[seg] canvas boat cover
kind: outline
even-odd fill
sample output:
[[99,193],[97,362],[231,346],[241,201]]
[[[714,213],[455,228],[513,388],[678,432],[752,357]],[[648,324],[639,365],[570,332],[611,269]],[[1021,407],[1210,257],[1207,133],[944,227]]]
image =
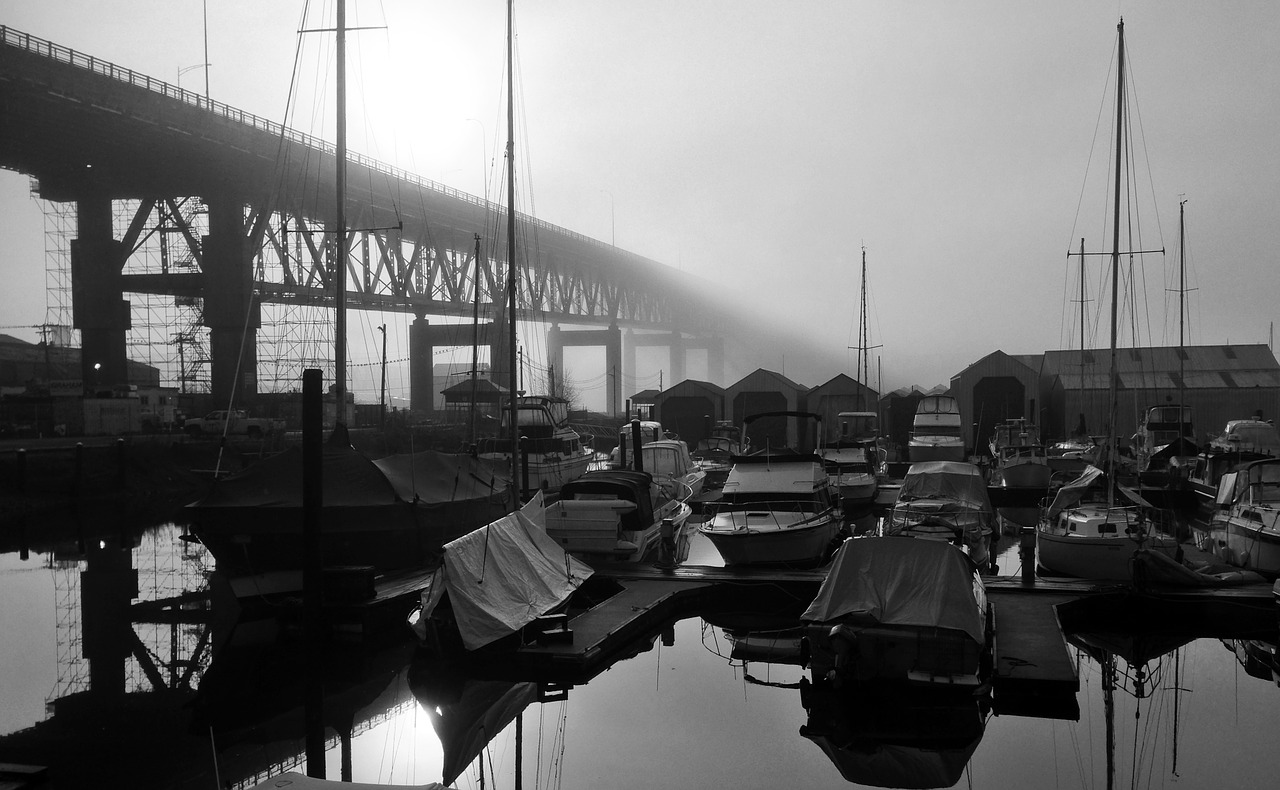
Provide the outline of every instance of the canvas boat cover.
[[421,622],[431,615],[446,591],[465,647],[473,651],[517,631],[560,606],[594,572],[587,564],[565,553],[546,533],[543,499],[540,492],[520,510],[447,543],[444,548],[444,561],[422,593]]
[[912,464],[903,480],[898,496],[898,502],[903,503],[919,499],[945,499],[955,501],[973,509],[988,512],[992,511],[985,481],[977,467],[970,463],[954,461],[926,461]]
[[952,545],[941,541],[893,536],[846,539],[836,553],[829,571],[813,601],[801,617],[803,623],[828,623],[843,619],[886,625],[947,628],[964,632],[980,645],[985,644],[985,621],[975,598],[975,578],[969,559]]

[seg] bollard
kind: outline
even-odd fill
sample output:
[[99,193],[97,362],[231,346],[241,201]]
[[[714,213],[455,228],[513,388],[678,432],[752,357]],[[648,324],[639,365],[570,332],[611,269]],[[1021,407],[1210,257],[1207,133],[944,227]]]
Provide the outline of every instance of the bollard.
[[1034,527],[1023,526],[1020,530],[1020,556],[1022,571],[1022,584],[1027,585],[1035,585],[1035,556],[1036,534]]
[[655,566],[660,569],[669,570],[675,568],[674,522],[672,518],[664,518],[661,524],[660,531],[659,556]]

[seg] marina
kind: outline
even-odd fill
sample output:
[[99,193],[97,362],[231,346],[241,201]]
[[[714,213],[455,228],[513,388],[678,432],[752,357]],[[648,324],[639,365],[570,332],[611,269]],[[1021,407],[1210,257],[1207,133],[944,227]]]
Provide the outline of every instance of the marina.
[[[1133,5],[1074,9],[888,9],[874,3],[664,9],[662,15],[580,3],[303,3],[296,26],[238,0],[199,9],[203,62],[190,66],[193,9],[79,9],[51,0],[0,22],[0,245],[10,282],[0,302],[0,789],[327,790],[506,788],[1272,786],[1280,771],[1280,470],[1280,368],[1271,339],[1272,275],[1257,237],[1279,181],[1267,178],[1270,109],[1238,98],[1262,92],[1280,16],[1258,9],[1230,21]],[[1154,170],[1180,190],[1176,242],[1165,240]],[[1189,241],[1213,243],[1209,282],[1197,282]],[[1210,68],[1216,52],[1248,87],[1223,90]],[[1103,92],[1089,146],[1089,84]],[[1072,219],[1070,178],[1089,152]],[[14,176],[39,218],[12,203]],[[608,234],[590,231],[608,197]],[[1156,106],[1137,101],[1147,79],[1156,85]],[[1059,283],[1037,267],[1058,257]],[[1162,269],[1165,326],[1155,317]]]

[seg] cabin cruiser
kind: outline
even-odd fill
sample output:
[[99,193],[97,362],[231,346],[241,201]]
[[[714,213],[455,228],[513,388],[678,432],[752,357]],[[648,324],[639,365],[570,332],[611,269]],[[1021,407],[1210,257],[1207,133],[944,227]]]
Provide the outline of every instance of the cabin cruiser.
[[691,456],[706,473],[704,488],[719,488],[724,484],[732,465],[732,457],[749,453],[749,444],[743,440],[741,428],[725,420],[717,423],[712,427],[711,435],[698,441],[691,452]]
[[[782,564],[787,565],[816,565],[827,557],[843,521],[837,494],[817,452],[784,448],[763,450],[753,454],[733,457],[733,465],[712,514],[700,529],[718,551],[727,565]],[[767,412],[747,417],[742,434],[747,435],[746,426],[758,419],[789,417],[815,420],[820,427],[821,416],[806,412]]]
[[998,512],[1003,518],[1020,526],[1035,526],[1039,512],[1037,503],[1046,495],[1052,481],[1053,471],[1036,427],[1024,418],[1016,418],[997,425],[990,444],[993,461],[990,477],[990,485],[1008,490],[1010,498],[1023,498],[1029,506],[1002,506]]
[[1222,434],[1210,440],[1209,444],[1192,462],[1186,474],[1189,486],[1198,496],[1203,506],[1213,509],[1222,475],[1243,463],[1271,457],[1280,457],[1280,432],[1273,423],[1255,418],[1228,421]]
[[1272,577],[1280,575],[1280,458],[1265,458],[1246,463],[1221,477],[1217,498],[1218,511],[1213,517],[1210,527],[1214,553],[1227,563]]
[[880,534],[933,539],[953,544],[964,552],[976,567],[985,567],[990,561],[989,543],[996,524],[996,515],[988,496],[985,482],[978,467],[966,462],[934,461],[911,464],[891,511],[882,521]]
[[624,469],[591,471],[564,485],[557,500],[547,505],[544,514],[547,534],[566,552],[589,561],[632,562],[656,559],[663,534],[674,542],[681,535],[692,513],[688,486],[676,480],[660,480],[648,472]]
[[1140,425],[1132,440],[1138,473],[1145,482],[1161,484],[1169,482],[1170,470],[1186,470],[1200,451],[1194,442],[1194,431],[1190,407],[1165,404],[1147,408]]
[[856,507],[863,507],[874,502],[882,475],[884,459],[878,444],[878,415],[873,412],[840,412],[838,418],[841,432],[838,438],[819,449],[819,454],[840,495],[842,506],[847,512]]
[[917,407],[909,443],[909,460],[913,463],[921,461],[965,461],[965,449],[961,425],[961,417],[956,399],[948,395],[931,395],[921,399]]
[[803,637],[815,682],[853,686],[880,681],[900,681],[915,684],[976,690],[988,681],[993,634],[992,617],[980,573],[964,552],[948,542],[900,536],[870,536],[846,539],[835,554],[830,569],[814,600],[802,615]]
[[[520,439],[520,452],[526,455],[528,461],[521,460],[522,468],[527,467],[527,477],[521,487],[526,493],[540,491],[555,493],[566,482],[585,473],[594,458],[594,451],[583,443],[581,436],[568,424],[568,400],[546,396],[517,396],[516,417]],[[499,469],[511,469],[511,439],[490,438],[481,442],[477,456]],[[510,409],[504,408],[502,412],[502,434],[509,437]]]

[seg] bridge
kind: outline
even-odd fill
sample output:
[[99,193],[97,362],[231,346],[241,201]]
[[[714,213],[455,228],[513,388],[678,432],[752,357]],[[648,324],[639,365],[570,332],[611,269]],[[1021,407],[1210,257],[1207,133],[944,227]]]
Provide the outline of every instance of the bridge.
[[[505,293],[505,208],[360,155],[348,155],[348,250],[335,250],[337,151],[325,141],[136,72],[7,27],[0,27],[0,167],[31,175],[38,196],[67,208],[71,324],[82,333],[82,381],[103,386],[125,384],[128,337],[133,324],[128,294],[163,295],[189,310],[170,342],[193,352],[181,365],[179,380],[196,380],[191,366],[208,363],[208,389],[219,399],[250,397],[258,393],[259,345],[264,309],[331,309],[336,301],[334,266],[346,266],[348,308],[413,314],[409,335],[412,409],[431,411],[433,347],[472,343],[455,322],[431,324],[428,317],[498,317]],[[710,379],[723,378],[724,337],[740,334],[727,310],[710,299],[711,289],[691,287],[692,277],[637,255],[526,215],[518,215],[526,259],[518,262],[520,321],[546,323],[549,362],[561,369],[564,346],[604,345],[611,384],[607,402],[615,413],[621,409],[621,381],[634,376],[635,346],[668,345],[674,382],[683,379],[686,349],[706,348]],[[492,319],[478,330],[481,344],[497,345]],[[563,331],[560,324],[594,327],[584,331]],[[142,255],[147,244],[159,254]]]

